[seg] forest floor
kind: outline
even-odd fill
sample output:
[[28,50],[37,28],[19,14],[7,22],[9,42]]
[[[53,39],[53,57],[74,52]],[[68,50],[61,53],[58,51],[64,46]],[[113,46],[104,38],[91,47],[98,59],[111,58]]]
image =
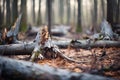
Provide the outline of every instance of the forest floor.
[[[42,65],[46,64],[54,67],[57,68],[65,69],[76,72],[84,72],[93,74],[97,75],[108,76],[106,77],[111,77],[115,78],[120,79],[120,48],[116,48],[112,47],[113,48],[94,48],[90,50],[83,49],[77,48],[78,49],[74,48],[60,49],[65,55],[78,61],[91,61],[87,63],[83,63],[77,64],[79,63],[70,62],[67,60],[60,57],[59,57],[55,59],[50,59],[36,60],[35,63],[42,64]],[[21,55],[17,56],[9,56],[16,59],[25,60],[29,60],[29,55]],[[77,35],[75,36],[80,36],[78,35]],[[28,37],[27,39],[29,39]]]
[[[77,64],[79,63],[70,62],[64,59],[59,57],[55,59],[50,59],[36,60],[36,63],[44,65],[45,64],[46,66],[46,64],[56,68],[66,69],[71,71],[78,72],[84,72],[93,74],[97,75],[108,76],[106,77],[111,77],[115,78],[120,79],[120,68],[119,70],[120,66],[120,48],[106,48],[104,52],[102,48],[95,48],[90,50],[80,49],[70,49],[72,50],[66,49],[61,49],[61,51],[63,51],[65,55],[67,55],[69,57],[79,61],[86,61],[90,60],[90,62],[89,63],[85,63]],[[23,60],[28,60],[29,58],[29,56],[28,55],[22,56],[24,55],[21,55],[17,56],[10,56],[13,58]]]

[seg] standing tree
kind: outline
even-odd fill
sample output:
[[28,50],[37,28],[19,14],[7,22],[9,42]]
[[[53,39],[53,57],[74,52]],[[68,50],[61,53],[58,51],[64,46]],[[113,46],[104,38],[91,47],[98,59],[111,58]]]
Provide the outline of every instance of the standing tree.
[[120,24],[120,0],[118,0],[117,10],[116,15],[116,23],[119,24]]
[[67,24],[71,23],[70,22],[70,11],[71,13],[70,8],[70,0],[66,0],[67,8]]
[[65,0],[59,0],[59,4],[60,2],[59,7],[59,11],[60,23],[63,24],[63,16],[64,12],[63,14],[64,10],[64,2],[63,1]]
[[26,5],[26,0],[21,0],[21,8],[20,12],[22,13],[22,17],[20,30],[25,31],[27,27],[27,17],[26,10],[27,12]]
[[12,12],[13,24],[18,16],[18,5],[17,7],[18,0],[13,0],[12,5]]
[[39,5],[38,16],[37,21],[37,25],[40,25],[42,23],[41,14],[41,0],[39,0]]
[[77,28],[77,32],[81,32],[82,31],[81,20],[81,0],[77,0],[78,4],[78,15],[77,26],[76,30]]
[[6,0],[6,25],[9,26],[10,26],[11,22],[10,23],[11,19],[11,15],[10,4],[10,0]]
[[107,20],[110,24],[111,23],[112,26],[115,22],[116,24],[116,18],[115,20],[116,14],[118,15],[120,15],[120,14],[116,13],[117,9],[117,0],[107,0]]
[[106,18],[105,17],[105,2],[104,1],[106,0],[101,0],[101,4],[102,12],[102,19]]
[[[2,25],[2,15],[1,6],[0,4],[0,29]],[[0,3],[1,4],[1,0]]]
[[48,18],[48,30],[50,35],[51,33],[51,25],[52,19],[51,18],[52,14],[51,16],[52,12],[51,13],[52,9],[52,0],[47,0],[47,6]]
[[35,24],[35,0],[33,0],[32,5],[34,7],[32,7],[33,19],[32,17],[33,21],[33,24]]
[[92,20],[93,18],[92,22],[93,20],[92,25],[93,23],[93,33],[96,33],[97,29],[97,18],[98,14],[97,16],[98,12],[97,14],[98,8],[97,7],[98,5],[97,0],[94,0],[94,4],[92,5],[94,5],[93,9],[95,9],[91,12],[93,12],[92,16],[93,14]]

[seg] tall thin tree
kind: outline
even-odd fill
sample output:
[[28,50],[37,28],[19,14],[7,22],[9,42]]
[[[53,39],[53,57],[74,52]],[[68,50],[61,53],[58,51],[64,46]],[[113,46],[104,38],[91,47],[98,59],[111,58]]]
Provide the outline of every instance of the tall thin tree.
[[18,4],[17,6],[18,0],[13,0],[12,5],[12,12],[13,24],[18,16]]
[[64,2],[63,1],[65,0],[59,0],[59,11],[60,23],[63,24],[63,18],[64,6]]
[[70,9],[71,11],[70,4],[70,0],[66,0],[67,6],[67,24],[71,23],[70,22],[70,18],[71,13]]
[[35,18],[36,20],[35,15],[35,0],[33,0],[32,3],[32,9],[33,19],[32,17],[33,21],[33,24],[35,24]]
[[11,15],[10,4],[10,0],[6,0],[6,25],[9,26],[10,26],[11,22]]
[[25,31],[27,27],[27,14],[26,10],[27,12],[26,5],[26,0],[21,0],[21,7],[20,11],[22,14],[21,25],[20,30]]
[[48,14],[48,29],[50,35],[51,33],[51,25],[52,19],[51,18],[52,14],[51,16],[52,12],[52,0],[47,0],[47,8],[48,12],[47,10]]
[[82,31],[81,18],[81,0],[77,0],[78,6],[78,12],[77,25],[77,29],[76,27],[77,31],[77,32],[81,32]]
[[39,0],[39,5],[38,16],[37,21],[37,25],[40,25],[42,23],[41,12],[41,0]]

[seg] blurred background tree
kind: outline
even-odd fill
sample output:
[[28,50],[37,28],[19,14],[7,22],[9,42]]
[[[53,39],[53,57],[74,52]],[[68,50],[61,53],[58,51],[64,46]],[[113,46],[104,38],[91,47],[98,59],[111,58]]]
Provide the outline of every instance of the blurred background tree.
[[[27,25],[38,26],[45,25],[51,25],[51,27],[54,25],[62,24],[65,25],[69,25],[74,24],[74,28],[76,28],[78,32],[80,31],[84,32],[84,31],[92,26],[95,29],[99,28],[99,26],[101,22],[103,19],[107,19],[112,25],[116,24],[120,24],[120,0],[49,0],[51,1],[47,0],[0,0],[0,28],[5,27],[9,28],[15,21],[18,15],[21,13],[23,14],[21,28],[22,31],[25,31],[27,27]],[[51,7],[49,8],[48,6],[50,2]],[[51,18],[51,20],[48,19]]]

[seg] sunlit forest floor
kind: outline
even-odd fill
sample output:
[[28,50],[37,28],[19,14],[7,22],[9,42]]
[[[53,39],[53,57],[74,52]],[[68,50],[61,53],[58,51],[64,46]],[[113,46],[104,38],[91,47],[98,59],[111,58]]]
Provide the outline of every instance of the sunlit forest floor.
[[[55,59],[47,59],[39,60],[39,59],[35,61],[36,63],[46,65],[46,64],[54,67],[57,68],[65,69],[76,72],[85,72],[93,74],[98,75],[106,76],[115,78],[120,79],[120,48],[116,48],[112,47],[113,48],[94,48],[89,50],[77,48],[78,49],[74,48],[60,49],[65,55],[76,60],[81,61],[89,61],[88,63],[84,63],[78,64],[79,63],[70,62],[60,57],[59,57]],[[30,56],[26,55],[22,56],[24,55],[21,55],[17,56],[9,56],[16,59],[25,60],[29,60]],[[78,34],[75,35],[78,36]],[[72,34],[71,37],[73,36]],[[29,39],[31,38],[26,38]]]

